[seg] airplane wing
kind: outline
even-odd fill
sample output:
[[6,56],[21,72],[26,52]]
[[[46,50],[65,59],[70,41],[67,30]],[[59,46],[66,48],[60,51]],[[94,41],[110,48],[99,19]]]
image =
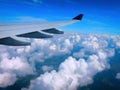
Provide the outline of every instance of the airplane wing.
[[25,46],[30,45],[30,42],[26,42],[21,40],[16,40],[18,39],[13,38],[13,36],[19,37],[30,38],[51,38],[54,36],[51,34],[63,34],[64,32],[57,29],[55,28],[62,26],[74,23],[79,21],[82,20],[83,14],[81,14],[75,17],[71,20],[66,21],[50,22],[39,23],[25,24],[14,24],[0,25],[0,44],[4,45],[15,46]]

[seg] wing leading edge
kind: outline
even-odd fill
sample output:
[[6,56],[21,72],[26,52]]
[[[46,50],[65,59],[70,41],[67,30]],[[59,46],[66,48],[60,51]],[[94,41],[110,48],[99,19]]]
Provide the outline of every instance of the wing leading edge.
[[12,36],[22,37],[27,38],[52,38],[53,36],[53,34],[64,34],[64,32],[57,29],[55,28],[69,24],[71,24],[79,21],[82,20],[83,14],[81,14],[75,17],[71,20],[67,21],[51,22],[49,22],[41,24],[37,23],[33,24],[27,24],[23,25],[25,24],[21,25],[22,24],[18,25],[20,24],[14,25],[16,24],[12,25],[4,25],[0,26],[0,44],[4,45],[13,46],[25,46],[30,45],[30,42],[25,42],[17,40],[11,37]]

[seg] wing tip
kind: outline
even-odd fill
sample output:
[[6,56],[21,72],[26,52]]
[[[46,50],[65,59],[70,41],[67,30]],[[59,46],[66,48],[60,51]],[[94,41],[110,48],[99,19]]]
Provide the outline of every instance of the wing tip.
[[79,14],[79,15],[73,18],[73,20],[82,20],[83,14]]

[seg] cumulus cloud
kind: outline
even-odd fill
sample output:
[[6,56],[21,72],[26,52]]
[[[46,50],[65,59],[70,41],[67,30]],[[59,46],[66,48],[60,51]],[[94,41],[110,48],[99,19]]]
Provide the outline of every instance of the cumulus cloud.
[[114,43],[112,44],[115,44],[116,48],[120,48],[120,38],[119,40],[120,36],[111,36],[112,39]]
[[4,87],[9,86],[14,84],[17,79],[15,74],[4,72],[6,73],[0,73],[0,87]]
[[116,79],[120,79],[120,73],[117,73],[116,78]]
[[[30,68],[32,67],[28,64],[29,63],[22,60],[18,57],[14,58],[16,57],[14,57],[10,59],[4,57],[4,59],[0,60],[0,87],[4,87],[12,85],[17,81],[17,78],[18,76],[21,77],[28,75],[34,74],[33,69],[34,68]],[[4,53],[3,57],[5,55]]]
[[11,72],[9,71],[14,72],[20,76],[23,76],[28,75],[33,73],[33,71],[29,64],[26,62],[22,60],[18,57],[10,59],[3,59],[0,63],[0,69],[5,72]]
[[[50,57],[55,56],[63,54],[69,53],[72,48],[73,48],[73,44],[69,44],[71,43],[69,39],[59,38],[58,42],[56,39],[51,40],[51,39],[42,40],[44,39],[37,40],[39,39],[31,40],[32,44],[31,46],[19,47],[14,47],[2,46],[1,44],[0,49],[0,71],[1,75],[3,74],[4,76],[4,73],[8,73],[9,75],[13,77],[13,79],[16,78],[15,79],[14,83],[10,84],[11,85],[15,83],[15,82],[18,78],[15,77],[25,77],[24,76],[36,74],[36,69],[35,65],[37,65],[34,63],[38,62],[42,63],[46,60],[44,59],[52,58]],[[53,67],[51,66],[45,66],[41,67],[44,72],[47,71],[49,71],[53,69]],[[9,86],[8,82],[6,81],[4,81],[4,83],[6,82],[6,87],[7,85]],[[2,83],[0,87],[2,87],[5,85],[3,84]],[[7,78],[10,79],[12,78]],[[13,76],[14,74],[14,78]],[[0,82],[2,82],[1,80]]]
[[[57,36],[51,39],[30,39],[31,43],[31,46],[20,47],[16,47],[0,46],[0,83],[0,87],[6,87],[14,84],[19,78],[19,77],[23,77],[29,75],[33,75],[39,72],[37,72],[36,63],[44,73],[38,77],[34,80],[31,80],[31,83],[28,89],[31,90],[73,90],[77,89],[78,86],[83,86],[89,84],[93,82],[93,78],[95,74],[104,70],[105,69],[110,69],[109,58],[115,55],[115,48],[119,48],[119,44],[116,43],[119,41],[119,36],[101,35],[91,35],[93,34],[86,35],[75,33],[71,33],[73,34],[68,34]],[[59,65],[57,69],[52,65],[53,61],[50,65],[43,64],[47,61],[47,64],[49,59],[53,59],[56,55],[56,57],[58,56],[63,58],[65,55],[66,59],[64,61],[60,61],[59,60],[61,58],[54,58],[58,60],[56,60],[55,62]],[[7,80],[3,81],[4,76],[8,77]],[[13,80],[10,84],[10,81],[12,77]],[[58,64],[56,61],[60,62]],[[39,65],[38,63],[40,63],[40,67]]]
[[[94,35],[82,36],[81,39],[81,43],[80,41],[80,37],[74,38],[77,37],[73,35],[72,38],[67,39],[63,42],[65,42],[64,46],[67,46],[67,48],[74,49],[73,47],[75,46],[79,46],[77,47],[80,51],[75,52],[74,50],[73,52],[73,56],[69,56],[64,62],[60,64],[58,71],[54,70],[53,70],[50,72],[49,73],[47,72],[41,75],[36,79],[31,81],[31,85],[29,86],[28,90],[64,90],[76,90],[78,86],[84,86],[93,82],[93,78],[95,74],[104,70],[105,69],[109,69],[110,67],[109,63],[108,62],[110,57],[114,56],[114,48],[110,47],[109,46],[110,43],[108,43],[107,38],[108,37],[110,38],[110,36],[101,36]],[[72,50],[68,51],[70,49],[68,49],[64,51],[66,51],[69,53]],[[71,41],[75,43],[72,45]],[[79,59],[76,59],[76,55],[78,57]]]
[[88,59],[89,60],[82,59],[76,60],[75,58],[71,57],[70,57],[67,59],[60,65],[59,70],[58,72],[54,70],[49,73],[46,73],[42,75],[36,79],[32,81],[31,82],[31,86],[30,84],[29,90],[76,90],[78,86],[84,86],[93,82],[93,79],[92,79],[95,74],[107,68],[109,68],[109,66],[107,66],[105,61],[101,61],[104,58],[104,60],[106,60],[106,58],[99,56],[95,55],[90,55]]
[[45,65],[41,67],[44,72],[47,72],[52,70],[53,68],[54,67],[50,66]]

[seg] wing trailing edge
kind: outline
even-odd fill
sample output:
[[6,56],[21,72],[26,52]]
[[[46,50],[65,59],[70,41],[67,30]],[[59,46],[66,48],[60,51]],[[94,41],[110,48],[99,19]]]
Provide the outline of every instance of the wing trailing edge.
[[0,44],[4,45],[13,46],[27,46],[32,44],[28,42],[26,42],[20,41],[12,38],[10,37],[6,37],[8,38],[4,38],[0,39]]
[[46,34],[45,34],[38,31],[34,31],[36,32],[32,32],[24,34],[16,35],[19,37],[32,38],[52,38],[54,36]]
[[64,32],[56,29],[57,28],[52,28],[50,29],[46,29],[41,31],[52,34],[64,34]]

